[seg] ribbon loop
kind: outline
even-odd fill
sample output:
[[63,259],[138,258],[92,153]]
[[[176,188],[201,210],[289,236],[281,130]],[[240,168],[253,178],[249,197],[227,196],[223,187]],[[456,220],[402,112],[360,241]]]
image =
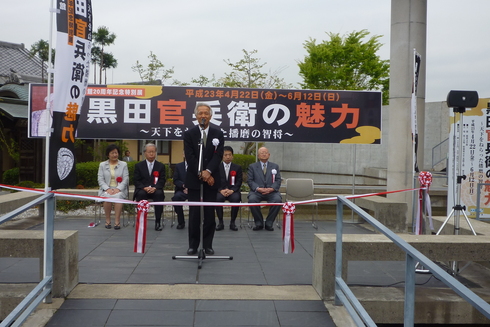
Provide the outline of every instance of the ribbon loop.
[[426,171],[423,171],[419,173],[419,177],[418,177],[421,187],[425,187],[429,188],[432,182],[432,175],[431,173]]
[[140,209],[142,211],[148,212],[149,210],[149,201],[145,200],[140,200],[142,201],[138,202],[137,209],[139,214]]
[[288,202],[284,203],[282,208],[283,212],[284,213],[289,214],[293,214],[295,211],[295,204],[291,202]]

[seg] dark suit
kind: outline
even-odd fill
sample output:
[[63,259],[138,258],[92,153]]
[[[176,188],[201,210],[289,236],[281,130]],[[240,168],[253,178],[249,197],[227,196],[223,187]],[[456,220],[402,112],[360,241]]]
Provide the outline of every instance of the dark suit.
[[[233,163],[230,163],[229,175],[226,179],[226,174],[223,162],[219,167],[221,177],[219,182],[219,186],[217,194],[217,202],[224,202],[227,200],[233,203],[239,203],[241,200],[241,196],[240,189],[242,184],[243,176],[241,166]],[[222,223],[223,221],[223,206],[216,206],[216,213],[218,217],[219,222]],[[239,209],[239,207],[231,207],[231,223],[235,222]],[[221,194],[220,191],[225,189],[229,189],[234,192],[230,196],[226,197]],[[236,173],[234,183],[234,185],[231,185],[231,175],[233,170]]]
[[[219,185],[220,176],[219,167],[223,155],[224,137],[222,131],[211,123],[209,127],[206,146],[203,150],[203,170],[208,169],[215,180],[215,184],[211,187],[206,183],[202,183],[198,176],[199,169],[198,165],[199,161],[199,144],[201,137],[201,131],[198,125],[184,132],[184,148],[185,156],[188,166],[185,182],[185,184],[188,189],[188,201],[200,201],[200,193],[201,183],[203,186],[203,202],[216,202],[216,192]],[[200,228],[201,222],[199,206],[190,206],[189,211],[189,248],[198,249],[200,241]],[[215,209],[213,206],[204,206],[203,241],[203,249],[212,248],[212,243],[216,226],[214,213]],[[215,147],[212,142],[213,139],[217,139],[220,143]]]
[[[184,193],[184,188],[186,175],[186,171],[185,162],[181,162],[176,165],[173,177],[173,182],[175,186],[175,192],[173,198],[172,196],[172,201],[178,201],[180,202],[188,200],[188,194]],[[174,209],[177,216],[179,225],[185,225],[185,221],[183,209],[183,206],[174,206]]]
[[[269,203],[282,203],[282,198],[280,193],[281,179],[280,171],[278,165],[269,161],[267,163],[267,168],[265,176],[262,169],[262,162],[259,161],[250,165],[248,169],[247,180],[250,190],[248,197],[249,203],[258,203],[262,201],[266,201]],[[260,206],[251,206],[250,210],[254,218],[255,225],[263,228],[264,224],[263,216],[260,209]],[[268,215],[265,224],[268,227],[272,227],[275,219],[280,209],[280,206],[270,206]],[[256,192],[256,188],[263,188],[266,187],[272,187],[275,191],[266,195]],[[273,183],[273,177],[272,170],[276,171],[275,177]]]
[[[147,160],[143,160],[135,165],[134,174],[134,181],[135,189],[133,198],[136,201],[151,199],[156,202],[163,202],[165,197],[163,188],[166,182],[166,178],[165,165],[162,163],[154,159],[152,172],[150,176],[148,168]],[[163,206],[159,205],[155,205],[155,224],[160,224],[163,211]],[[150,195],[143,189],[148,186],[155,187],[156,191]],[[155,184],[154,172],[158,172],[158,182]]]

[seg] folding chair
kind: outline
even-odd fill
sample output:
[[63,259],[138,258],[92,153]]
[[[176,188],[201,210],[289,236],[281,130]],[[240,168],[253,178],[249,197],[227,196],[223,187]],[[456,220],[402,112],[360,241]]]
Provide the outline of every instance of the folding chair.
[[[314,191],[314,183],[312,179],[298,178],[288,178],[286,181],[286,202],[291,202],[309,200],[313,199]],[[307,205],[311,206],[315,206],[315,214],[312,213],[312,224],[313,228],[318,229],[318,228],[315,222],[315,218],[318,219],[318,202],[313,202],[315,203],[301,204],[301,206]]]

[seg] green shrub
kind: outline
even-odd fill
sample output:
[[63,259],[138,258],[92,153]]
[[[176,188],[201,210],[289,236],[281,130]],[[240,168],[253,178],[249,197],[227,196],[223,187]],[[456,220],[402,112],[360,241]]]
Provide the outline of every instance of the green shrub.
[[17,185],[22,187],[29,188],[44,188],[44,184],[42,183],[36,183],[32,181],[22,181],[17,184]]
[[[82,163],[76,163],[77,185],[82,185],[86,188],[99,188],[97,177],[100,162],[86,162]],[[136,161],[126,163],[128,164],[129,181],[129,185],[134,185],[134,170],[137,163]],[[173,175],[172,170],[168,164],[166,164],[166,175],[167,181],[172,178]]]
[[80,209],[84,209],[94,203],[93,201],[81,200],[56,200],[56,210],[62,212],[67,213],[74,210]]
[[233,157],[233,163],[240,165],[245,176],[248,170],[248,166],[256,161],[256,159],[254,155],[234,154]]
[[77,163],[76,166],[77,181],[77,185],[82,185],[86,188],[98,188],[97,173],[98,175],[99,162],[84,162],[82,163]]
[[6,170],[3,174],[3,183],[9,185],[17,185],[19,182],[19,169],[17,166],[16,168],[12,168],[8,170]]

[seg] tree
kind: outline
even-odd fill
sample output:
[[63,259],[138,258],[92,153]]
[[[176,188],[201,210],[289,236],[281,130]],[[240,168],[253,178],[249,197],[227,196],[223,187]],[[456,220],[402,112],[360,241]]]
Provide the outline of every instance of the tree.
[[277,88],[275,89],[284,88],[291,88],[292,85],[285,82],[284,79],[277,77],[284,68],[284,67],[269,73],[263,72],[263,68],[268,63],[260,63],[260,59],[253,56],[259,51],[255,50],[249,51],[242,49],[244,57],[236,63],[232,63],[229,59],[224,61],[233,70],[215,83],[216,86],[229,87],[254,88]]
[[[201,86],[205,86],[210,84],[216,87],[252,88],[266,88],[270,89],[274,88],[278,89],[287,88],[293,88],[292,84],[286,83],[283,78],[278,76],[284,68],[280,68],[275,71],[267,73],[263,71],[263,69],[267,63],[261,63],[259,58],[253,56],[259,51],[255,50],[249,51],[242,49],[244,56],[243,58],[235,63],[232,63],[229,59],[223,61],[233,70],[229,73],[226,73],[224,77],[216,80],[214,76],[210,79],[202,75],[197,78],[191,79],[192,83]],[[265,143],[258,143],[256,146],[255,142],[244,142],[242,149],[242,153],[255,155],[256,151],[256,147],[263,146]]]
[[317,43],[315,39],[310,39],[303,44],[308,53],[303,62],[298,63],[300,70],[300,75],[303,79],[302,88],[309,89],[352,90],[381,90],[383,93],[383,104],[388,104],[389,64],[389,60],[381,60],[376,53],[382,45],[379,41],[380,36],[373,36],[365,42],[362,40],[370,34],[367,30],[355,31],[343,37],[335,33],[328,33],[330,40]]
[[118,64],[117,60],[114,57],[112,53],[105,53],[104,52],[102,64],[103,62],[102,68],[104,72],[104,77],[105,79],[104,84],[107,84],[107,69],[109,69],[116,68]]
[[[274,88],[278,89],[283,88],[292,88],[292,85],[285,82],[284,79],[278,77],[279,74],[284,68],[268,73],[263,72],[262,70],[267,63],[261,63],[259,58],[253,56],[259,51],[255,50],[249,51],[242,49],[244,57],[236,63],[232,63],[229,59],[224,61],[228,66],[232,68],[232,72],[228,74],[225,74],[225,77],[218,80],[218,85],[226,87],[259,88]],[[263,145],[265,143],[245,142],[242,148],[242,154],[256,154],[256,148]]]
[[[41,60],[41,75],[43,83],[45,81],[44,77],[45,69],[45,63],[49,61],[49,42],[42,39],[39,40],[32,45],[30,50],[29,52],[32,57],[36,56],[37,55]],[[53,48],[51,52],[52,56],[52,63],[54,63],[55,51]]]
[[138,60],[135,65],[131,67],[133,71],[137,72],[139,74],[141,81],[145,84],[153,85],[158,84],[163,84],[167,79],[171,78],[174,72],[173,67],[169,69],[163,69],[165,68],[164,64],[160,61],[154,53],[150,51],[150,55],[148,57],[150,61],[146,69]]
[[[93,41],[94,45],[91,50],[92,58],[92,62],[99,65],[99,84],[102,84],[102,72],[104,69],[104,59],[107,59],[104,55],[104,47],[108,46],[114,43],[116,38],[115,34],[110,32],[106,26],[100,26],[93,34]],[[96,71],[94,67],[94,80],[96,83],[95,71]]]

